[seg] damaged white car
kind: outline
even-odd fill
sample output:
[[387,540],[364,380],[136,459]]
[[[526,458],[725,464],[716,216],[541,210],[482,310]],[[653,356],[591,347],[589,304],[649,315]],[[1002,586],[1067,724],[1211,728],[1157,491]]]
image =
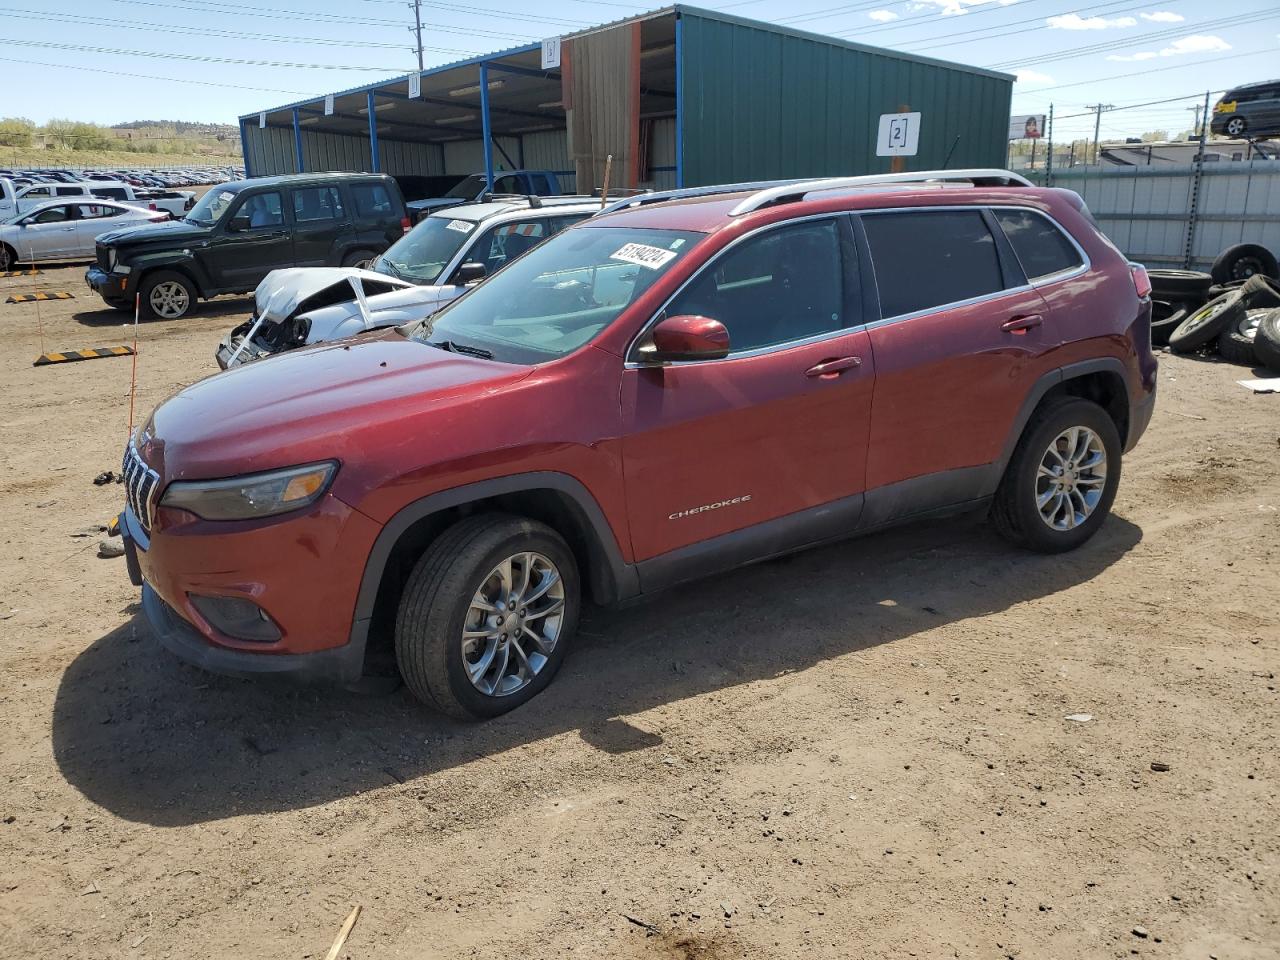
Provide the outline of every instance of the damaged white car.
[[232,329],[214,354],[222,370],[307,345],[353,336],[368,330],[396,326],[427,317],[472,286],[553,234],[599,211],[601,199],[580,197],[508,199],[453,207],[425,218],[366,269],[317,267],[280,269],[269,274],[256,289],[254,316]]

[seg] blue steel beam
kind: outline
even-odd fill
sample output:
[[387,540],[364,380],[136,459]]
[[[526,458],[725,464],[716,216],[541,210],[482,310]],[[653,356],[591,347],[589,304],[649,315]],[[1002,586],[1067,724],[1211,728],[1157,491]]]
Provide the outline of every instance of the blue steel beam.
[[371,162],[372,172],[380,172],[379,146],[375,102],[375,94],[372,90],[367,93],[367,101],[369,136],[371,152]]
[[487,190],[492,191],[494,182],[493,155],[493,146],[490,113],[489,109],[488,62],[481,62],[479,69],[480,90],[485,171]]
[[299,108],[293,108],[292,113],[292,124],[295,147],[295,157],[296,173],[304,173],[304,157],[299,112]]
[[675,173],[676,187],[681,189],[684,185],[683,156],[683,131],[684,109],[682,23],[683,19],[677,11],[675,26],[675,113]]

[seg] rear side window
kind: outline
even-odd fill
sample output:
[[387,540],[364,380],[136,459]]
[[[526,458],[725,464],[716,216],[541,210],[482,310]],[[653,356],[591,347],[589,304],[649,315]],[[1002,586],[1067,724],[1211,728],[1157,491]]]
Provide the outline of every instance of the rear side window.
[[1042,214],[1021,210],[998,209],[993,212],[1016,254],[1028,279],[1034,280],[1077,268],[1083,261],[1075,247],[1057,226]]
[[365,217],[386,216],[392,214],[392,204],[390,196],[384,185],[376,183],[356,183],[349,186],[357,215]]
[[313,187],[294,190],[293,195],[295,222],[300,223],[341,219],[343,212],[340,192],[335,187]]
[[906,212],[864,215],[863,221],[871,251],[880,299],[881,316],[887,318],[913,313],[996,293],[1004,287],[995,242],[981,213],[975,210]]
[[127,200],[126,192],[120,188],[96,188],[92,191],[94,195],[110,199],[121,200]]
[[83,195],[84,192],[82,188],[76,187],[55,187],[57,196],[78,196]]

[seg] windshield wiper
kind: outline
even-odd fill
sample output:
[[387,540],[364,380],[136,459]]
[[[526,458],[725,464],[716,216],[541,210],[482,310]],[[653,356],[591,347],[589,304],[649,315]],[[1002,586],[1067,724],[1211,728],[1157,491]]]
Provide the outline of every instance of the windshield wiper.
[[451,340],[433,341],[427,340],[426,344],[448,351],[473,356],[483,359],[493,359],[493,353],[486,349],[465,344],[461,344]]
[[401,268],[394,262],[383,257],[379,262],[379,267],[385,267],[397,278],[403,279],[403,274]]

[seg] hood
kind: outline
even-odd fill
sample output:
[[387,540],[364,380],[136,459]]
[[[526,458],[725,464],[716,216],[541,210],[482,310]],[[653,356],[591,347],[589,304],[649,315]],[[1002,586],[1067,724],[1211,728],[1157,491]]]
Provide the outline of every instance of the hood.
[[470,201],[460,198],[431,198],[429,199],[411,201],[406,204],[408,208],[421,211],[432,211],[459,205]]
[[404,444],[421,445],[450,418],[443,411],[475,406],[488,393],[496,393],[529,376],[533,368],[491,361],[441,350],[389,330],[351,340],[292,351],[225,371],[189,386],[157,407],[148,426],[147,458],[166,481],[223,477],[327,459],[360,459],[367,451],[366,436],[380,426],[399,422]]
[[[367,297],[366,302],[372,327],[376,328],[400,325],[425,318],[433,313],[444,303],[454,298],[461,288],[445,286],[415,286]],[[312,344],[354,335],[367,328],[357,302],[353,299],[347,302],[322,307],[298,314],[300,319],[305,318],[309,323],[306,336],[307,343]]]
[[356,298],[355,290],[350,281],[352,277],[405,288],[413,286],[410,282],[377,272],[363,269],[339,267],[281,268],[268,274],[255,290],[255,315],[268,321],[283,322],[298,312],[342,302],[353,302]]
[[106,245],[115,245],[150,242],[177,243],[204,240],[211,234],[213,228],[201,226],[185,220],[165,220],[150,224],[137,225],[112,230],[98,236],[95,242]]

